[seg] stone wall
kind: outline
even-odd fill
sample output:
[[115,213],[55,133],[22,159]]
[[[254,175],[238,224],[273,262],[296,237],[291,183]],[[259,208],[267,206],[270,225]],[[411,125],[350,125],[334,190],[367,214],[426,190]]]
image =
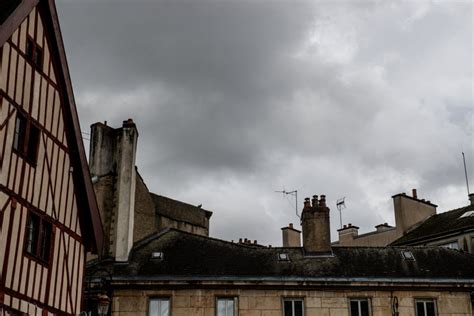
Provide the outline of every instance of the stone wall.
[[373,316],[391,316],[391,295],[397,296],[399,304],[399,315],[408,316],[415,316],[414,298],[432,298],[436,299],[439,316],[464,316],[472,314],[469,292],[431,291],[375,291],[360,291],[350,290],[328,291],[262,290],[233,289],[225,290],[190,290],[186,290],[117,290],[114,294],[112,305],[112,315],[118,316],[147,315],[148,297],[171,297],[172,316],[215,316],[215,299],[220,296],[234,296],[238,298],[238,316],[282,316],[282,299],[286,297],[298,297],[304,299],[305,311],[306,316],[316,315],[321,316],[349,316],[348,298],[370,298]]

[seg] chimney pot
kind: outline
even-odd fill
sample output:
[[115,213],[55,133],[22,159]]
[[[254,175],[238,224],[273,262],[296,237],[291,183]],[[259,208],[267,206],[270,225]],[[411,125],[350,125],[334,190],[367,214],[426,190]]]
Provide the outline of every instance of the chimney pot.
[[474,193],[471,193],[467,196],[469,196],[470,204],[473,205],[474,205]]
[[417,199],[417,190],[416,189],[412,189],[412,197],[416,199]]
[[257,240],[254,240],[254,244],[257,244]]
[[293,229],[293,223],[289,223],[289,228]]
[[343,228],[347,228],[347,225],[343,225]]
[[242,238],[239,238],[239,243],[242,243]]
[[313,197],[311,201],[312,203],[312,207],[317,207],[318,205],[318,197],[317,195],[313,195]]
[[306,198],[305,199],[304,204],[304,208],[309,208],[310,206],[310,198],[308,197]]
[[321,206],[325,207],[326,205],[326,197],[325,195],[321,195],[319,203],[319,206]]

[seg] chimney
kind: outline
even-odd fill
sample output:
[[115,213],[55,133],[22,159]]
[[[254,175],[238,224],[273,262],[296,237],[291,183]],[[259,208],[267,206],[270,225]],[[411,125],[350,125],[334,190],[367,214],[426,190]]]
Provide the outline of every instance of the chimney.
[[97,179],[94,187],[106,234],[106,242],[105,255],[113,255],[117,261],[127,261],[129,253],[133,244],[133,234],[136,178],[135,162],[138,133],[136,126],[132,119],[124,121],[121,128],[114,129],[102,123],[96,123],[91,126],[90,159],[89,163],[92,176]]
[[294,229],[293,225],[291,222],[288,227],[285,227],[281,228],[282,232],[283,247],[301,247],[301,231]]
[[303,238],[303,246],[306,253],[311,254],[317,254],[330,253],[331,251],[330,229],[329,214],[329,209],[326,205],[326,199],[325,195],[321,195],[319,201],[316,195],[312,197],[314,202],[310,205],[310,199],[306,197],[304,204],[304,208],[301,215]]
[[339,236],[339,245],[344,246],[351,246],[354,239],[354,238],[358,236],[358,229],[360,228],[349,223],[348,225],[344,225],[343,228],[342,228],[338,230]]
[[425,199],[418,199],[416,189],[412,189],[413,196],[409,196],[404,193],[402,193],[392,196],[393,200],[396,226],[396,233],[397,237],[403,236],[411,228],[415,225],[419,224],[431,216],[436,214],[437,205],[433,204],[429,201],[425,201]]
[[471,193],[467,196],[469,196],[470,204],[470,205],[474,205],[474,193]]

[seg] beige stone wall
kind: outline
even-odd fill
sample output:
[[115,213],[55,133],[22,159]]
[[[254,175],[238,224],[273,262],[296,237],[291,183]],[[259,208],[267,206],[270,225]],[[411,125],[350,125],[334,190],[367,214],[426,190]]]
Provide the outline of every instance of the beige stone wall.
[[[239,316],[282,316],[282,298],[287,297],[297,297],[304,298],[306,316],[316,315],[320,316],[349,316],[348,303],[348,298],[357,297],[370,297],[373,316],[389,316],[391,308],[391,291],[304,291],[282,290],[256,290],[225,289],[221,290],[119,290],[115,292],[112,304],[112,315],[117,316],[147,315],[148,297],[171,297],[172,316],[215,316],[215,301],[217,296],[234,296],[238,297]],[[461,316],[472,315],[469,292],[409,291],[393,291],[393,295],[398,297],[399,303],[399,315],[408,316],[415,316],[414,298],[433,298],[437,300],[438,316]]]
[[470,253],[474,253],[474,232],[470,232],[472,233],[467,233],[455,236],[453,236],[449,238],[439,239],[434,241],[430,241],[422,244],[424,246],[438,246],[445,245],[445,244],[457,241],[460,250],[462,250]]
[[388,245],[392,242],[396,240],[398,237],[395,229],[391,229],[393,230],[388,230],[380,232],[375,232],[370,234],[364,235],[354,236],[356,237],[350,236],[344,236],[344,238],[341,238],[341,235],[338,243],[332,245],[337,246],[360,246],[365,247],[363,246],[374,247],[383,247]]

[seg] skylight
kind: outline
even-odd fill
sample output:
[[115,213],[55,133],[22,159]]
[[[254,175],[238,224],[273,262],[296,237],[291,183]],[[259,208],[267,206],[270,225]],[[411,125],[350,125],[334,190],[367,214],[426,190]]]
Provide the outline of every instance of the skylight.
[[470,217],[474,216],[474,211],[468,211],[464,213],[458,218],[460,218]]
[[152,252],[151,257],[151,259],[160,260],[162,260],[164,256],[164,253],[162,252]]
[[281,261],[289,261],[289,255],[286,253],[279,253],[278,256],[278,260]]
[[401,251],[402,258],[406,260],[409,260],[414,261],[415,259],[415,258],[412,252],[407,250],[402,250],[404,251]]

